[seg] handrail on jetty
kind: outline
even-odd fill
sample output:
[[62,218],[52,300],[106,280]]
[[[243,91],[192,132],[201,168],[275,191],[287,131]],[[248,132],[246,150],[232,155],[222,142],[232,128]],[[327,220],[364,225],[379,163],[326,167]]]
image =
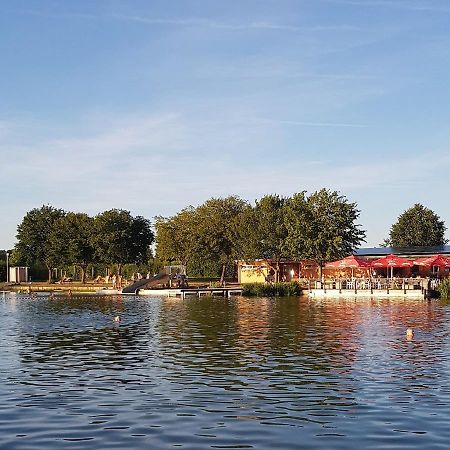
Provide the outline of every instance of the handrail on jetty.
[[364,279],[352,278],[354,279],[318,280],[314,281],[308,280],[308,291],[311,295],[320,291],[324,294],[330,293],[347,294],[371,294],[369,295],[384,293],[382,294],[399,293],[404,295],[411,294],[415,294],[419,293],[425,297],[432,291],[436,289],[437,285],[434,280],[417,278],[396,278],[390,279],[386,278]]
[[242,295],[243,288],[229,287],[230,288],[224,287],[218,287],[220,288],[214,287],[216,288],[188,288],[180,289],[181,297],[183,300],[188,296],[199,296],[197,297],[206,296],[217,296],[230,297],[234,295]]

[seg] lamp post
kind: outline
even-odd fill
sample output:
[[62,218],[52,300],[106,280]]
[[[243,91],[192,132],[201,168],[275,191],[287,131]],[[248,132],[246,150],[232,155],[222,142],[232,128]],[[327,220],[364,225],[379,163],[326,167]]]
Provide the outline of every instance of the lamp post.
[[6,255],[6,282],[9,283],[9,253],[7,250]]

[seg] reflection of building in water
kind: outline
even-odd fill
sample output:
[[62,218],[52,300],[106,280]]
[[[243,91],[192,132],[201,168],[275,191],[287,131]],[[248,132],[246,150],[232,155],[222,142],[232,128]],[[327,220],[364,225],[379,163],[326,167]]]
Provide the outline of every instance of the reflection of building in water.
[[[332,371],[351,376],[362,388],[365,383],[380,382],[382,387],[383,382],[390,384],[394,380],[398,380],[399,392],[388,394],[394,397],[402,391],[410,389],[417,392],[430,389],[429,381],[435,378],[442,371],[439,367],[445,360],[444,356],[450,347],[446,335],[441,331],[445,329],[445,312],[439,304],[433,302],[381,299],[358,299],[357,303],[353,300],[325,301],[321,302],[326,323],[324,327],[324,336],[330,350],[334,345],[334,350],[330,352],[332,360]],[[414,337],[408,341],[406,334],[407,327],[414,329]]]
[[260,352],[265,352],[267,349],[267,337],[269,332],[269,328],[271,308],[272,301],[268,299],[238,299],[236,303],[237,311],[237,329],[239,346],[241,351]]
[[359,326],[363,319],[361,318],[362,311],[359,299],[357,304],[352,300],[341,300],[337,301],[329,301],[319,302],[320,313],[323,317],[323,333],[322,338],[331,359],[331,370],[336,373],[345,374],[350,372],[353,364],[357,360],[358,354],[361,348],[361,331]]

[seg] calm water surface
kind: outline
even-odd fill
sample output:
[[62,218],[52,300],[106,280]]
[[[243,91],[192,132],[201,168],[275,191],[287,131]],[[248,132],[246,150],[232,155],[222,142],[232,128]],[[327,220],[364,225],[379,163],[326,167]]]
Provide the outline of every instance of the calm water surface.
[[[413,301],[322,301],[302,299],[164,299],[76,297],[50,299],[46,297],[31,298],[19,295],[0,298],[0,449],[163,449],[167,448],[200,449],[290,449],[407,448],[436,449],[450,448],[450,308],[436,303]],[[415,336],[409,342],[405,336],[406,327],[415,328]],[[118,314],[123,318],[119,326],[111,320]]]

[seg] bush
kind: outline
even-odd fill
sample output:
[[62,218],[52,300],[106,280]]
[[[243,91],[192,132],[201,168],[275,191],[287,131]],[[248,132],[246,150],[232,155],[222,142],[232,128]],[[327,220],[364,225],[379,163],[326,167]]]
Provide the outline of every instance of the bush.
[[254,283],[243,285],[243,296],[273,297],[282,297],[297,296],[301,295],[302,291],[299,282],[290,282],[288,283],[278,283],[268,284],[258,283]]
[[438,289],[439,295],[442,300],[450,300],[450,279],[448,278],[447,278],[443,280],[442,281],[438,287]]

